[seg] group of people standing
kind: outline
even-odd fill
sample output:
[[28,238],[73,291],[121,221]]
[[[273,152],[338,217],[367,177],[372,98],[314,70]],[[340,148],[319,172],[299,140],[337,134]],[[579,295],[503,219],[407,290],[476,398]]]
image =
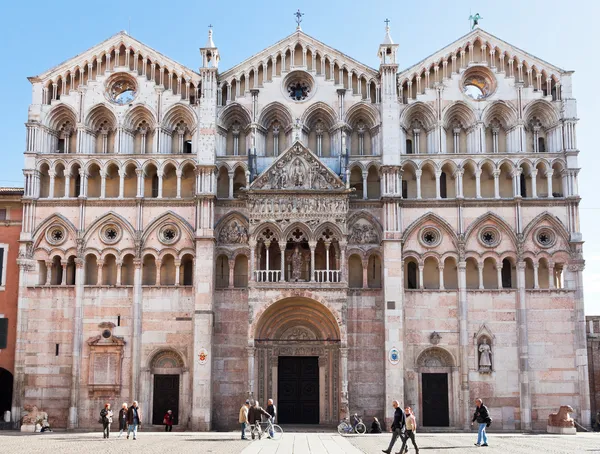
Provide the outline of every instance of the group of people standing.
[[[127,440],[133,432],[133,440],[137,440],[137,432],[142,423],[142,413],[137,401],[133,401],[130,407],[127,403],[123,403],[118,415],[119,429],[119,433],[118,437],[119,439],[125,430],[127,433]],[[113,412],[110,403],[106,403],[100,413],[100,422],[103,427],[103,438],[108,439],[110,435],[110,431],[113,420]],[[171,431],[174,418],[170,409],[164,416],[163,422],[165,425],[165,431]]]
[[[269,419],[274,423],[276,418],[277,412],[273,399],[269,399],[266,411],[261,407],[259,402],[257,399],[252,405],[250,400],[246,400],[240,409],[239,416],[239,422],[241,426],[241,440],[247,440],[246,433],[246,429],[248,426],[255,425],[259,440],[262,436],[262,430],[259,423],[262,421],[262,417]],[[255,439],[255,431],[251,430],[251,435],[252,439]]]

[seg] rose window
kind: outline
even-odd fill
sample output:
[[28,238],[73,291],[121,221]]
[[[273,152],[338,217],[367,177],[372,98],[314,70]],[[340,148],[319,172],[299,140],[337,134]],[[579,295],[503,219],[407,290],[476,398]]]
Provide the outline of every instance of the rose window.
[[494,75],[487,68],[481,67],[473,67],[468,69],[463,76],[461,86],[464,94],[473,100],[478,101],[486,99],[494,93],[496,89],[496,80]]
[[132,103],[137,94],[137,85],[134,78],[126,74],[120,73],[108,80],[106,87],[106,97],[112,102],[119,105],[126,105]]
[[303,101],[309,96],[310,92],[310,87],[308,84],[300,82],[292,82],[288,87],[288,93],[291,99],[295,101]]
[[113,244],[119,241],[121,236],[121,229],[115,224],[108,224],[102,228],[101,232],[100,237],[103,242],[107,244]]
[[546,248],[551,247],[555,242],[555,235],[550,229],[544,228],[537,231],[535,235],[535,239],[539,246]]
[[174,243],[178,240],[179,236],[179,229],[174,225],[170,224],[161,228],[159,232],[159,240],[164,244],[170,244]]
[[46,238],[48,242],[53,245],[58,245],[63,243],[66,239],[67,234],[65,230],[62,226],[58,225],[54,225],[49,228],[46,233]]
[[495,228],[491,227],[487,227],[482,230],[479,235],[479,239],[482,244],[487,247],[494,247],[498,245],[500,241],[500,233]]
[[441,241],[441,233],[436,228],[431,227],[424,229],[421,233],[420,237],[420,241],[424,246],[429,247],[434,247],[438,245]]

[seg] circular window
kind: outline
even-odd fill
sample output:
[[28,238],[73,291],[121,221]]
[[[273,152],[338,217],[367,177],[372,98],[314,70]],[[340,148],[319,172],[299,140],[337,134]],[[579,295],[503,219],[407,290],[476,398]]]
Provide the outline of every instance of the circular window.
[[108,329],[104,329],[102,333],[102,337],[106,339],[110,338],[112,335],[111,331]]
[[498,230],[492,227],[485,227],[480,231],[479,238],[480,242],[486,247],[494,247],[498,245],[501,239],[500,234]]
[[310,98],[313,94],[315,85],[312,76],[304,71],[293,71],[284,79],[283,84],[284,91],[288,98],[296,102],[301,102]]
[[134,78],[124,73],[119,73],[110,78],[107,82],[106,94],[109,100],[114,103],[120,105],[126,105],[131,103],[135,98],[137,94],[137,84]]
[[63,243],[66,239],[67,235],[65,230],[62,226],[58,225],[53,225],[47,230],[46,235],[47,242],[53,245],[58,245]]
[[474,67],[467,70],[463,76],[462,81],[462,89],[465,95],[472,99],[472,100],[479,101],[486,99],[494,93],[496,89],[496,80],[493,74],[486,67]]
[[104,243],[109,244],[113,244],[119,241],[121,237],[121,230],[118,225],[112,224],[108,224],[102,228],[101,233],[101,239]]
[[422,230],[419,238],[421,243],[426,247],[434,247],[438,245],[441,241],[441,234],[437,228],[431,227],[427,227]]
[[179,236],[179,232],[178,228],[174,225],[169,224],[162,227],[159,232],[159,240],[164,244],[171,244],[177,241]]
[[553,246],[556,240],[554,232],[548,228],[540,228],[534,235],[535,240],[538,245],[544,248],[547,248]]

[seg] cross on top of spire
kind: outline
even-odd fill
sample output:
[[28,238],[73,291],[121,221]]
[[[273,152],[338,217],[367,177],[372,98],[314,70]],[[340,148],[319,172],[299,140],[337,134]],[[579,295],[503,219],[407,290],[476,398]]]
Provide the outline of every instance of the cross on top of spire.
[[387,17],[384,21],[386,24],[386,28],[389,28],[389,25],[390,21]]
[[304,15],[299,8],[295,14],[294,12],[294,16],[296,17],[297,28],[298,30],[301,29],[300,23],[302,22],[302,16]]

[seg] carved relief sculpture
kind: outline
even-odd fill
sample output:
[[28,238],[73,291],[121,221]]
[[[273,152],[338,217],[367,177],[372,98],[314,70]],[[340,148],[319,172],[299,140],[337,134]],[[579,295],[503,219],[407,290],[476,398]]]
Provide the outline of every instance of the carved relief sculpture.
[[303,260],[302,256],[297,245],[291,258],[292,268],[292,280],[297,281],[301,279],[302,265]]
[[226,226],[222,229],[220,233],[218,238],[218,242],[224,244],[243,244],[248,242],[248,232],[246,228],[237,220],[233,220]]

